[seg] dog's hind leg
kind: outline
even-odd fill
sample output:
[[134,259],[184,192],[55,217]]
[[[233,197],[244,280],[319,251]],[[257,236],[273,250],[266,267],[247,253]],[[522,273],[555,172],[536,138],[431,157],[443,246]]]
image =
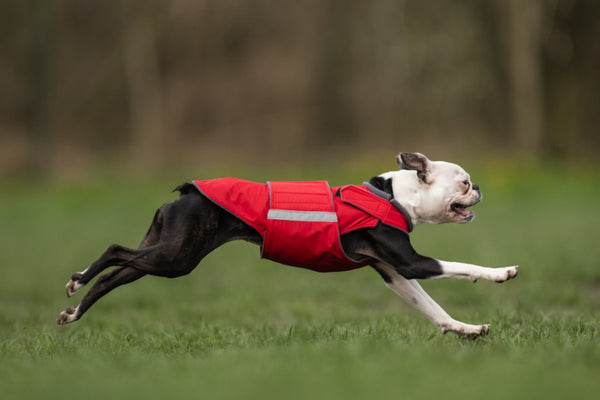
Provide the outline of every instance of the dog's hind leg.
[[74,274],[67,286],[67,295],[71,295],[108,267],[117,266],[115,270],[100,277],[77,307],[70,308],[60,314],[58,324],[64,324],[78,320],[97,300],[118,286],[131,282],[145,275],[152,275],[173,278],[189,274],[207,254],[224,243],[232,240],[241,239],[260,244],[261,237],[254,229],[214,204],[199,193],[190,185],[178,187],[182,194],[175,202],[163,204],[157,213],[147,235],[138,249],[131,249],[118,245],[111,245],[99,259],[83,272]]
[[113,244],[105,251],[99,259],[94,262],[85,270],[81,272],[77,272],[72,275],[71,280],[67,283],[65,288],[67,296],[70,297],[97,275],[106,269],[112,266],[124,266],[130,264],[135,260],[147,254],[151,250],[142,248],[135,250],[117,244]]
[[109,246],[99,259],[92,263],[88,268],[81,272],[74,273],[65,288],[67,297],[71,297],[80,289],[91,280],[100,273],[111,266],[124,265],[137,258],[144,255],[149,251],[142,251],[145,249],[156,244],[159,240],[162,227],[162,210],[158,209],[155,214],[151,225],[146,235],[137,250],[132,249],[115,244]]
[[101,276],[95,283],[84,297],[80,304],[75,307],[71,307],[60,313],[58,320],[58,324],[63,325],[76,321],[99,299],[106,294],[117,287],[134,281],[144,276],[145,273],[130,267],[119,267],[108,273]]
[[[108,266],[117,265],[114,270],[101,276],[90,289],[78,306],[68,308],[59,315],[58,324],[62,325],[76,321],[99,299],[117,287],[134,281],[146,275],[152,275],[173,278],[187,274],[198,264],[202,257],[213,249],[212,247],[200,246],[189,246],[177,247],[168,242],[136,250],[128,249],[117,245],[111,246],[93,266],[99,270],[107,268]],[[67,292],[70,284],[79,285],[79,280],[71,281],[67,286]],[[81,276],[85,276],[89,272],[84,272]]]
[[69,308],[59,314],[58,324],[62,325],[76,321],[99,299],[117,287],[134,281],[148,274],[159,276],[174,277],[183,275],[192,270],[199,260],[190,257],[184,248],[173,247],[168,244],[160,243],[149,247],[135,250],[116,245],[112,245],[88,270],[81,274],[80,280],[71,280],[67,286],[67,293],[69,293],[69,288],[72,284],[76,290],[84,285],[79,283],[85,278],[89,279],[102,270],[112,266],[117,266],[114,270],[101,276],[90,289],[78,306]]
[[476,325],[467,324],[454,319],[441,308],[423,289],[415,279],[407,279],[396,272],[393,268],[381,262],[373,266],[385,280],[386,284],[406,302],[421,312],[435,325],[444,333],[448,332],[452,332],[464,338],[472,338],[488,334],[490,324]]

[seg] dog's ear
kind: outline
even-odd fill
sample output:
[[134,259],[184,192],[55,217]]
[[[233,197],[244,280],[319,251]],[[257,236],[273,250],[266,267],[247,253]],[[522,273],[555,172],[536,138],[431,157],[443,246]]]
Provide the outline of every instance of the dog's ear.
[[429,166],[429,159],[421,153],[400,153],[397,157],[397,161],[402,169],[413,170],[417,171],[417,175],[421,181],[428,184]]

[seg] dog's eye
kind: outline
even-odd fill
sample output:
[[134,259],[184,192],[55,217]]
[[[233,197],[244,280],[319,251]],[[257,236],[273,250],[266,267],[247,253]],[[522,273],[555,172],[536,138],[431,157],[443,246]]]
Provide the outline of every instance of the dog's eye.
[[469,180],[465,180],[463,182],[462,180],[462,184],[466,187],[467,192],[468,191],[470,187],[470,183]]

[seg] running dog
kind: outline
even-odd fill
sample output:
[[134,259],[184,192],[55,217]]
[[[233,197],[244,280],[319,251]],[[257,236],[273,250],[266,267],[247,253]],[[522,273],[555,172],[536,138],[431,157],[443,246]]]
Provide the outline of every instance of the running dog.
[[475,217],[469,208],[479,202],[482,196],[478,185],[471,182],[469,174],[458,165],[441,161],[432,161],[420,153],[401,153],[396,157],[401,169],[381,174],[360,185],[329,187],[326,181],[306,182],[278,182],[258,183],[232,178],[195,181],[178,186],[175,190],[180,192],[179,198],[159,208],[141,245],[135,250],[114,243],[83,272],[74,273],[65,288],[69,298],[101,272],[112,266],[117,268],[99,277],[78,306],[68,308],[59,315],[58,324],[64,325],[79,320],[94,303],[116,287],[132,282],[148,274],[172,278],[189,274],[207,254],[225,243],[235,240],[244,240],[261,246],[261,256],[280,263],[322,272],[335,272],[370,266],[376,270],[388,286],[409,304],[424,314],[443,333],[452,332],[462,337],[470,338],[488,334],[490,324],[471,325],[452,319],[422,288],[416,279],[466,279],[476,282],[478,278],[501,283],[517,276],[518,266],[490,268],[463,263],[443,261],[420,255],[411,246],[409,234],[418,224],[467,223]]

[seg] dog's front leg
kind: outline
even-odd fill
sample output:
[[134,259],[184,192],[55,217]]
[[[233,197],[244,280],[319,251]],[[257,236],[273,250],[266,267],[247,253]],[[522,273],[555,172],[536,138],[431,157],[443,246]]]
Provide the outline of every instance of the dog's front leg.
[[441,274],[439,275],[431,276],[430,279],[466,279],[475,282],[479,279],[483,279],[500,283],[516,277],[518,273],[519,266],[514,266],[498,268],[493,268],[483,267],[475,265],[457,262],[450,262],[437,260],[437,261],[441,267]]
[[384,263],[378,263],[375,267],[384,277],[386,284],[404,300],[409,304],[421,312],[437,326],[443,333],[452,332],[464,338],[470,338],[488,334],[490,324],[476,325],[467,324],[454,319],[441,308],[424,290],[415,279],[406,279],[395,271],[395,269]]

